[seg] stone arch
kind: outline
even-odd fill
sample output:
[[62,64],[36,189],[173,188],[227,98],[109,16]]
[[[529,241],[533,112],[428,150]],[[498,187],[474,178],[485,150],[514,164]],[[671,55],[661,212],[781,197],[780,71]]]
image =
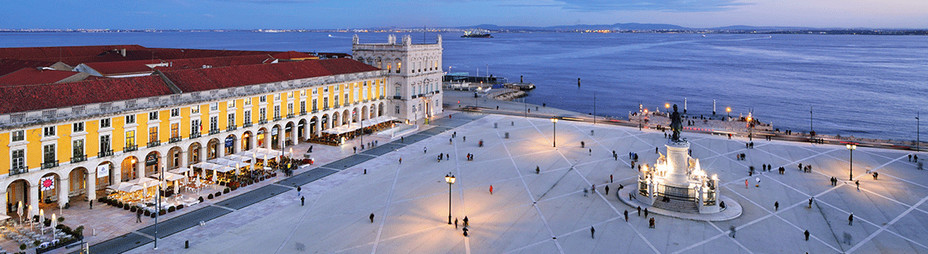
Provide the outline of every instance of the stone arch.
[[223,155],[225,155],[234,154],[236,151],[237,137],[235,134],[228,134],[222,141],[222,147],[224,152]]
[[189,165],[195,164],[201,162],[203,157],[201,153],[202,147],[201,148],[202,145],[198,142],[194,142],[189,145],[187,152],[188,150],[187,160]]
[[267,148],[267,142],[268,132],[266,128],[262,127],[256,132],[256,143],[257,147],[260,147]]
[[345,109],[342,113],[342,125],[350,123],[350,113],[348,109]]
[[213,138],[208,141],[208,142],[206,146],[206,156],[204,161],[218,158],[220,157],[221,147],[221,143],[219,139],[217,138]]
[[[114,162],[109,161],[104,161],[97,165],[97,168],[89,169],[90,172],[88,172],[94,179],[95,186],[93,186],[95,191],[99,191],[103,190],[108,186],[116,184],[116,179],[119,179],[117,174],[121,174],[116,170]],[[103,169],[107,175],[101,176],[99,167],[106,167]]]
[[[40,207],[44,207],[42,205],[56,204],[60,206],[64,206],[64,203],[59,203],[58,200],[61,196],[60,197],[59,191],[65,191],[62,185],[62,177],[58,173],[54,172],[47,172],[39,178],[38,184],[39,192],[39,197]],[[43,191],[43,186],[52,186],[52,188]]]
[[378,56],[375,60],[375,67],[380,68],[378,69],[383,69],[382,61],[381,57]]
[[321,131],[329,129],[329,122],[332,122],[330,121],[329,120],[329,114],[322,114],[322,116],[323,117],[319,118],[319,122],[320,126],[322,126],[319,131]]
[[23,212],[27,212],[25,206],[30,204],[31,198],[35,198],[30,196],[30,188],[36,184],[24,179],[18,179],[13,181],[8,185],[6,189],[7,197],[7,205],[6,210],[7,214],[11,216],[15,216],[16,212],[16,207],[22,203],[23,208]]
[[270,143],[271,149],[281,149],[280,146],[281,135],[282,129],[280,125],[279,124],[275,124],[272,128],[270,134],[271,138]]
[[330,127],[333,128],[338,127],[340,124],[340,120],[339,122],[340,116],[341,115],[337,112],[334,112],[331,117],[330,123]]
[[284,134],[283,138],[285,146],[291,145],[294,144],[292,137],[295,130],[295,124],[291,121],[292,122],[287,122],[284,128]]
[[306,119],[302,119],[298,122],[297,127],[297,140],[300,141],[307,139],[306,128],[307,121]]
[[161,159],[161,152],[157,151],[150,151],[143,159],[143,163],[145,170],[143,175],[139,177],[145,177],[159,172],[159,168],[163,165]]
[[140,164],[143,163],[140,159],[135,156],[127,156],[122,160],[121,165],[121,181],[124,182],[138,178],[138,169]]
[[181,153],[182,155],[183,150],[181,147],[175,146],[170,148],[167,152],[167,154],[166,169],[169,170],[178,168],[183,164],[183,160],[187,159],[186,158],[182,158]]
[[377,107],[378,111],[377,116],[383,116],[384,112],[384,103],[382,102],[381,101]]
[[360,116],[361,114],[361,121],[363,121],[369,119],[369,113],[368,115],[369,109],[367,105],[363,105],[365,106],[362,106]]
[[68,175],[69,196],[75,196],[88,194],[91,191],[95,191],[95,186],[89,186],[87,180],[90,173],[95,173],[84,167],[76,167],[69,172]]
[[309,138],[314,138],[319,135],[318,134],[319,130],[318,124],[319,120],[318,120],[317,116],[312,116],[309,121]]
[[241,143],[241,149],[242,151],[246,151],[251,150],[253,145],[251,139],[252,138],[254,134],[253,135],[251,131],[246,131],[242,134]]

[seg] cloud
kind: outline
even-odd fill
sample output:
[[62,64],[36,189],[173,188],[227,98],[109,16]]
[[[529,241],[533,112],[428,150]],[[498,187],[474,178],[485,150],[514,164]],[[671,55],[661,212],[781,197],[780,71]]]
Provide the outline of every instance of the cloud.
[[602,11],[607,10],[630,11],[661,11],[684,12],[706,12],[727,10],[739,6],[748,5],[747,3],[739,2],[735,0],[639,0],[555,0],[555,1],[564,3],[564,9],[583,11]]

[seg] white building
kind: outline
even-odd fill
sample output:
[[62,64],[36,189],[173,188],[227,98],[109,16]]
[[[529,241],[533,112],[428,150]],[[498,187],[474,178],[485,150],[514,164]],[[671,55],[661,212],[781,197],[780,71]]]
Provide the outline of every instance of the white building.
[[420,119],[434,116],[439,114],[443,111],[441,90],[442,72],[442,39],[439,34],[436,44],[413,44],[409,35],[404,36],[401,42],[397,44],[395,35],[389,35],[387,43],[377,43],[361,44],[356,34],[353,39],[352,56],[358,61],[386,70],[388,107],[389,114],[400,119],[416,121]]

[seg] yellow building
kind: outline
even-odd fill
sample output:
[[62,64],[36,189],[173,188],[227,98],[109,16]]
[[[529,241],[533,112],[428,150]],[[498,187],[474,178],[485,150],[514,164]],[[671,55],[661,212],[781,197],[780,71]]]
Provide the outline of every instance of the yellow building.
[[[28,204],[29,215],[37,215],[40,200],[64,206],[75,195],[94,200],[97,192],[115,184],[154,174],[158,169],[173,170],[214,158],[262,147],[277,149],[318,136],[334,128],[350,130],[360,122],[388,117],[390,100],[385,98],[386,71],[351,59],[329,59],[156,72],[150,76],[96,80],[36,86],[20,86],[0,87],[0,167],[0,191],[7,207],[5,214],[18,203]],[[40,191],[41,179],[50,180],[48,190]]]

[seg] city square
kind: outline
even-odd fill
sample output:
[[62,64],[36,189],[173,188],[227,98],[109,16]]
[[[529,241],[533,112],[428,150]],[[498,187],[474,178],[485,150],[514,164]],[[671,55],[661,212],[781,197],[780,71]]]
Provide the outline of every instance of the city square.
[[[923,234],[928,223],[926,173],[907,160],[907,152],[860,147],[853,151],[854,182],[848,181],[850,153],[845,146],[754,140],[755,148],[746,148],[747,139],[686,133],[682,136],[692,143],[692,157],[699,158],[703,170],[719,175],[721,195],[737,200],[744,212],[736,219],[712,222],[683,219],[651,213],[657,225],[649,229],[647,218],[617,198],[619,185],[634,189],[638,171],[631,168],[628,153],[639,153],[641,163],[653,163],[658,157],[655,146],[663,153],[664,135],[661,131],[562,120],[554,123],[549,119],[447,111],[450,116],[435,120],[422,131],[356,154],[329,164],[318,163],[303,169],[309,176],[322,169],[330,173],[301,185],[301,193],[283,181],[270,185],[281,190],[254,205],[230,208],[216,203],[207,207],[227,210],[226,214],[159,239],[158,251],[201,253],[288,253],[304,251],[324,253],[410,252],[499,253],[580,253],[603,252],[637,253],[786,252],[833,253],[928,253],[928,239]],[[449,223],[449,185],[444,176],[451,174],[456,179],[450,187],[452,219],[469,219],[468,236],[463,237],[463,220],[457,228]],[[749,167],[761,168],[762,163],[785,168],[785,173],[761,172],[748,176]],[[129,252],[146,253],[153,249],[151,241]],[[814,166],[809,174],[799,170],[798,163]],[[439,154],[447,154],[449,159],[436,160]],[[737,160],[735,155],[745,153],[745,160]],[[828,179],[838,177],[836,187]],[[622,212],[630,212],[626,223]],[[305,197],[305,206],[301,206],[300,196]],[[594,184],[597,189],[584,195]],[[854,213],[852,226],[847,218]],[[187,240],[191,249],[183,249]],[[802,234],[808,229],[809,240]]]

